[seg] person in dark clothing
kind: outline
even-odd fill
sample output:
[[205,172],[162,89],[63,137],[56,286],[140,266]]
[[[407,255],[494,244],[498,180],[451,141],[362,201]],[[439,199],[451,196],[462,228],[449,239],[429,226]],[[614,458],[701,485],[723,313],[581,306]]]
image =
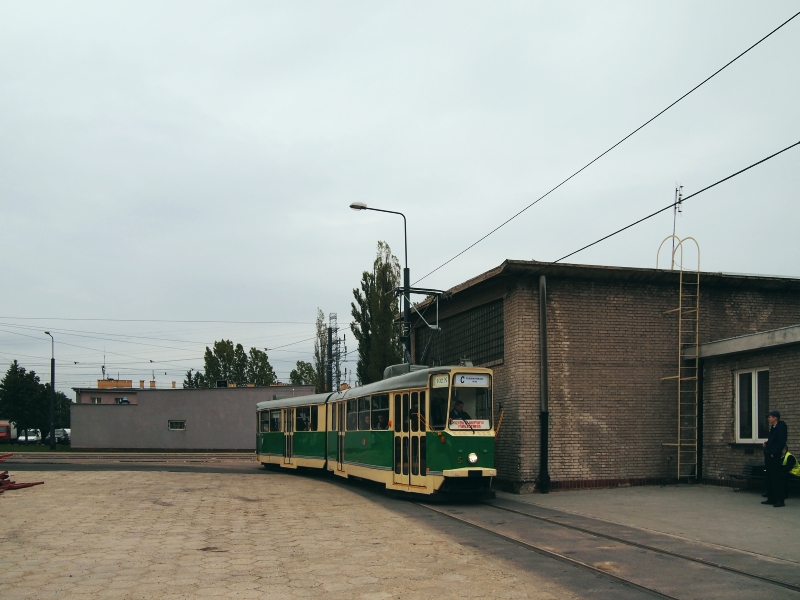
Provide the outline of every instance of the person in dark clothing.
[[471,420],[470,415],[464,411],[464,403],[458,399],[455,403],[453,408],[450,413],[450,418],[457,420]]
[[775,507],[783,507],[786,481],[782,473],[782,459],[783,451],[787,444],[788,430],[786,424],[780,420],[780,411],[773,410],[769,412],[767,416],[770,426],[769,435],[767,441],[763,443],[765,462],[767,490],[768,498],[761,504],[771,504]]

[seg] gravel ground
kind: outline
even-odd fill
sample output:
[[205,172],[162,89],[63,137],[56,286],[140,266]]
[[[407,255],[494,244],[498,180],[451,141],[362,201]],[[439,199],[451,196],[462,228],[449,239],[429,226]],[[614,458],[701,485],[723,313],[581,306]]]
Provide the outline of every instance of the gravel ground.
[[427,528],[408,510],[395,510],[397,502],[354,486],[337,484],[321,478],[280,473],[228,474],[111,471],[49,472],[24,471],[14,476],[17,481],[45,481],[45,485],[0,494],[0,574],[0,598],[191,598],[209,596],[233,598],[437,598],[574,598],[571,593],[538,576],[449,538],[447,534]]

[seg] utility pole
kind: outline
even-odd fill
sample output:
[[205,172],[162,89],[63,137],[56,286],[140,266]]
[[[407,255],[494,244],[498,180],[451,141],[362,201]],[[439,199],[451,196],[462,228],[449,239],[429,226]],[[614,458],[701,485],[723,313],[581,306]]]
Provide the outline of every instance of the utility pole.
[[327,329],[327,347],[326,370],[326,389],[325,391],[329,393],[333,391],[333,350],[332,345],[333,329],[329,326]]
[[50,431],[49,435],[50,441],[50,450],[56,451],[55,430],[55,369],[54,346],[54,339],[52,335],[48,330],[44,333],[51,337],[51,383],[50,406]]

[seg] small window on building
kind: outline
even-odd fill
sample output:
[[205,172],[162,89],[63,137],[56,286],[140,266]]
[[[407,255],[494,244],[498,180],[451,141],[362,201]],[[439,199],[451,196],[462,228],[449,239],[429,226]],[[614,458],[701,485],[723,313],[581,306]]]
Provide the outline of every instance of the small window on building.
[[298,407],[295,412],[296,413],[295,424],[295,431],[298,432],[308,431],[310,424],[310,407]]
[[348,400],[346,404],[346,431],[354,431],[358,429],[358,401],[354,399],[352,400]]
[[118,404],[130,404],[130,402],[128,398],[126,397],[123,397],[119,398],[115,398],[115,403]]
[[371,426],[370,407],[371,400],[369,396],[358,399],[359,414],[358,415],[358,430],[370,430]]
[[168,423],[168,429],[171,431],[185,431],[186,427],[185,424],[185,420],[169,420]]
[[318,431],[318,406],[311,406],[311,415],[310,426],[309,431]]
[[93,404],[101,404],[101,398],[97,397],[91,397],[90,399],[90,403]]
[[282,429],[282,411],[279,409],[270,411],[270,432],[280,432]]
[[769,434],[769,426],[766,415],[769,410],[769,371],[765,369],[755,369],[744,371],[739,371],[736,375],[736,442],[753,443],[766,440]]
[[260,419],[260,432],[262,433],[269,432],[269,417],[270,415],[269,411],[262,411],[259,413]]

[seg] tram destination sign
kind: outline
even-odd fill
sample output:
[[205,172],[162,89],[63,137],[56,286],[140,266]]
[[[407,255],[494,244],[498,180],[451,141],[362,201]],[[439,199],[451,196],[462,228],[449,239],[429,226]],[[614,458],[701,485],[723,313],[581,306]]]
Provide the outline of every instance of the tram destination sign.
[[465,374],[461,373],[454,376],[453,385],[457,387],[489,387],[490,383],[490,379],[488,375],[482,374]]
[[450,419],[450,430],[488,430],[490,427],[489,420],[482,420],[476,419],[472,420]]

